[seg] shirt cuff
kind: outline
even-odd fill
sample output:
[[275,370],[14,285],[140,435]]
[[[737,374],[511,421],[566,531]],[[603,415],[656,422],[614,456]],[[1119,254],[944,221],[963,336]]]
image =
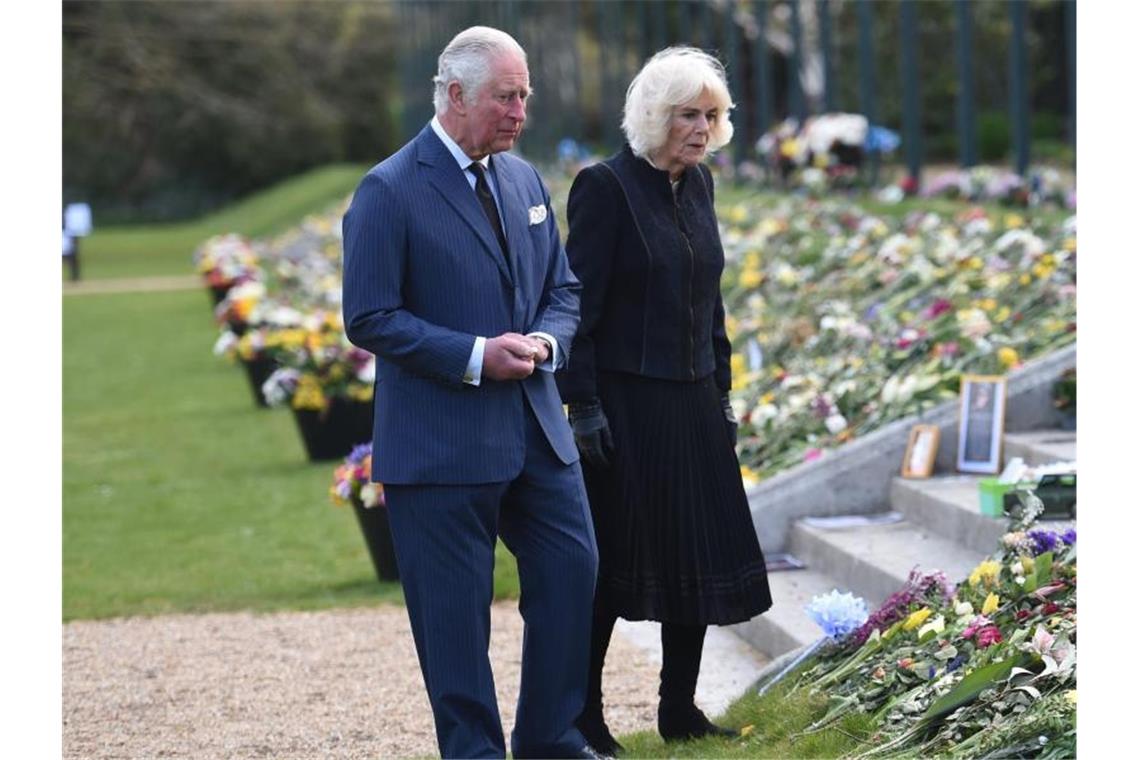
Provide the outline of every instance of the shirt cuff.
[[558,364],[558,344],[556,339],[549,334],[542,332],[527,333],[527,337],[541,338],[550,344],[551,350],[546,361],[541,364],[536,365],[536,369],[539,369],[550,372],[554,372]]
[[482,337],[476,337],[463,379],[464,383],[476,386],[480,385],[484,354],[486,338]]

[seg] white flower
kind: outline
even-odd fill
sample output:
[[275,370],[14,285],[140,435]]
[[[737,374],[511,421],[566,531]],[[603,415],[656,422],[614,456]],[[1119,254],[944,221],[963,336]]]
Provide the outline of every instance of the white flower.
[[375,358],[373,357],[367,362],[357,371],[356,376],[358,380],[364,383],[371,383],[375,381],[376,373],[376,369]]
[[843,415],[835,413],[827,417],[825,421],[825,424],[829,432],[835,435],[847,428],[847,421]]
[[369,508],[373,508],[380,504],[382,493],[382,487],[378,484],[370,482],[361,487],[360,497],[364,507]]
[[238,336],[230,330],[225,330],[219,336],[213,347],[213,352],[215,356],[220,356],[226,353],[238,343]]

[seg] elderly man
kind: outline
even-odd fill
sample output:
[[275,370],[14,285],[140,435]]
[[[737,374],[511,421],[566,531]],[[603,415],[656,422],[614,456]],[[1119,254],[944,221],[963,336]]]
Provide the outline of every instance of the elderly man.
[[524,635],[521,685],[511,746],[514,757],[594,757],[573,724],[584,703],[591,605],[597,565],[596,545],[576,449],[552,374],[564,365],[578,322],[578,283],[568,267],[547,192],[533,166],[509,154],[525,121],[530,85],[525,52],[510,35],[484,26],[460,32],[440,54],[435,85],[435,117],[410,143],[366,173],[344,219],[344,315],[349,339],[377,356],[372,479],[384,483],[397,559],[419,660],[434,715],[439,748],[443,757],[504,757],[505,746],[488,654],[495,543],[499,535],[518,560]]

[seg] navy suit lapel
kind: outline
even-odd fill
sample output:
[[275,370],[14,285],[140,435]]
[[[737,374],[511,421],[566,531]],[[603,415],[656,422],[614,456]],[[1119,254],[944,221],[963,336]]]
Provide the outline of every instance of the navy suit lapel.
[[514,315],[516,322],[525,324],[530,301],[538,295],[530,292],[527,286],[533,281],[525,267],[534,265],[534,258],[528,226],[529,219],[527,202],[521,192],[523,185],[508,160],[493,160],[501,198],[504,229],[510,250],[510,262],[516,288],[515,292]]
[[[513,282],[512,275],[508,268],[495,235],[474,193],[458,165],[429,125],[422,131],[417,139],[418,144],[417,155],[419,162],[427,167],[426,173],[429,182],[438,190],[445,200],[474,232],[481,242],[485,254],[492,257],[504,278],[509,282]],[[508,241],[512,238],[508,231]]]

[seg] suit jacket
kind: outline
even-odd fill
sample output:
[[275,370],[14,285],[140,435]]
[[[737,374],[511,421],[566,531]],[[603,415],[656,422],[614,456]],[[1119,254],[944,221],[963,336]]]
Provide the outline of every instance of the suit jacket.
[[569,226],[566,247],[571,267],[582,283],[581,320],[567,369],[559,374],[558,383],[565,402],[587,401],[597,396],[597,371],[618,371],[659,379],[692,382],[713,374],[718,388],[727,394],[731,387],[730,356],[720,284],[724,255],[715,215],[712,176],[703,164],[687,168],[674,195],[667,172],[657,169],[626,147],[604,162],[581,169],[572,186],[567,206]]
[[507,262],[492,229],[461,169],[429,125],[412,141],[364,175],[343,221],[344,255],[344,320],[350,341],[376,355],[373,480],[393,484],[469,484],[507,481],[521,473],[525,456],[525,416],[529,405],[557,456],[568,465],[578,457],[552,373],[538,369],[526,380],[501,382],[483,378],[478,387],[462,382],[476,336],[494,337],[508,331],[548,333],[559,342],[559,365],[565,363],[578,322],[579,284],[567,264],[547,191],[532,165],[503,152],[491,158],[501,196],[502,220],[511,255]]

